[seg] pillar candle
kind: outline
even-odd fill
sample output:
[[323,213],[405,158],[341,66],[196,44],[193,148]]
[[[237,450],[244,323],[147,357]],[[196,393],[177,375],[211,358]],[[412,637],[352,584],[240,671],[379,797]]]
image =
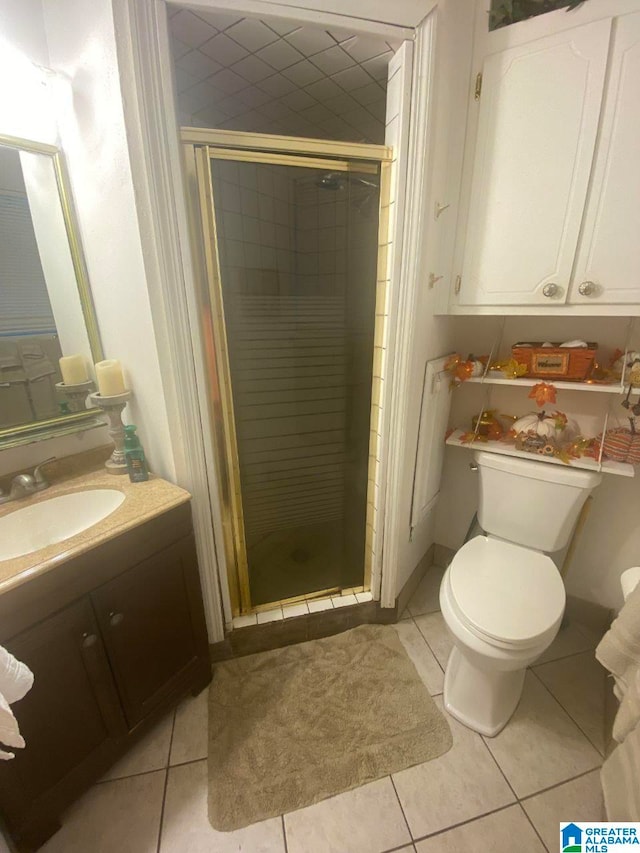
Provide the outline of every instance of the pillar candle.
[[59,363],[63,381],[67,385],[77,385],[88,381],[89,377],[86,361],[80,353],[68,356],[64,356],[59,359]]
[[126,391],[122,369],[120,361],[116,359],[108,359],[95,364],[96,379],[100,395],[104,397],[119,395]]

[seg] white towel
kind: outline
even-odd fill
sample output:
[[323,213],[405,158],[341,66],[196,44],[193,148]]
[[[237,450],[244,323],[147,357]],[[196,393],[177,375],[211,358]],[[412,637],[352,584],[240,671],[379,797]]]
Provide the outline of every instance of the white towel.
[[[4,696],[0,692],[0,743],[13,747],[24,748],[25,742],[20,733],[18,724],[10,707]],[[15,757],[15,753],[0,749],[0,760],[8,760]]]
[[602,766],[601,776],[608,819],[613,820],[635,821],[640,820],[640,786],[636,783],[640,772],[640,584],[630,592],[620,613],[596,649],[596,658],[614,675],[616,682],[615,694],[620,700],[620,706],[614,722],[613,737],[619,744]]
[[9,652],[4,647],[0,646],[0,692],[5,698],[8,703],[12,704],[25,696],[32,686],[34,678],[32,673],[28,667],[19,661]]
[[[24,748],[25,742],[20,733],[18,724],[9,705],[19,700],[31,689],[34,678],[33,674],[27,666],[19,661],[4,648],[0,645],[0,743],[13,747]],[[0,760],[8,760],[14,757],[14,753],[0,749]]]

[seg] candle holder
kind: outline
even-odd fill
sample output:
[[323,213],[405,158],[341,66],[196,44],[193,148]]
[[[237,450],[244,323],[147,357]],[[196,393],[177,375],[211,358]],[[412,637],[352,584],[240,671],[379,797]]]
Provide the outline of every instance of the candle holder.
[[71,411],[74,412],[83,411],[86,407],[85,403],[87,395],[94,390],[95,386],[94,381],[90,379],[81,383],[67,384],[63,382],[58,382],[55,386],[59,394],[67,398],[69,402]]
[[121,415],[127,403],[132,398],[132,392],[128,390],[116,395],[103,396],[98,392],[89,394],[91,402],[105,412],[109,420],[109,434],[114,443],[115,448],[111,456],[105,463],[105,467],[110,474],[123,474],[127,473],[124,449],[124,439],[125,435]]

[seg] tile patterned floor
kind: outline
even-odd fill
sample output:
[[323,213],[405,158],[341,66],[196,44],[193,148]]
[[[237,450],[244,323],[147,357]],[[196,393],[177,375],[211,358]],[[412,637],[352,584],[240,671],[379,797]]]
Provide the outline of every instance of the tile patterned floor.
[[[531,853],[557,850],[559,820],[598,820],[605,817],[599,775],[604,741],[603,672],[592,656],[597,637],[573,623],[562,629],[553,645],[527,675],[523,698],[509,726],[494,739],[483,738],[448,717],[455,743],[446,755],[289,814],[230,833],[216,833],[207,820],[207,694],[185,701],[65,814],[62,830],[44,846],[44,853],[171,853],[433,853],[457,853],[464,849],[511,853],[517,838],[517,849]],[[439,610],[438,593],[442,570],[434,567],[425,576],[395,629],[430,693],[440,705],[444,670],[451,643]]]

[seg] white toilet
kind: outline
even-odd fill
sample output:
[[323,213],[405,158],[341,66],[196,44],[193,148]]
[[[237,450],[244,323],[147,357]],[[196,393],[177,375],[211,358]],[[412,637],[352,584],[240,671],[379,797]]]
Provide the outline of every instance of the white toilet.
[[565,587],[554,562],[545,554],[561,550],[568,542],[584,501],[602,479],[598,473],[565,466],[478,451],[474,453],[480,477],[479,523],[487,535],[476,536],[461,547],[446,571],[440,589],[441,612],[455,642],[446,667],[444,694],[445,709],[463,724],[487,736],[495,736],[509,721],[521,696],[526,668],[550,646],[560,626],[565,606]]

